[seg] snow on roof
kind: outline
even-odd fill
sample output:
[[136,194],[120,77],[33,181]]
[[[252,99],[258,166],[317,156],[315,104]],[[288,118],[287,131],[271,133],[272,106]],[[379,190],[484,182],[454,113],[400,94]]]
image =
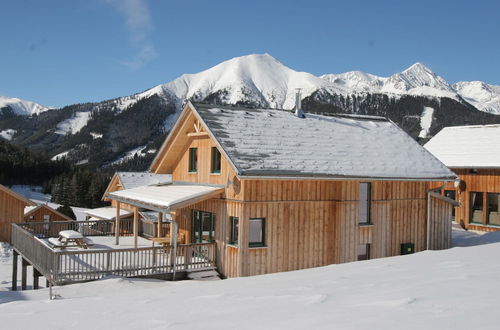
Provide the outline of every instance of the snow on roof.
[[173,184],[162,186],[148,186],[116,191],[108,193],[107,197],[111,199],[150,209],[163,210],[171,210],[200,201],[211,198],[223,192],[224,188],[220,186],[208,185],[178,184]]
[[39,207],[39,205],[35,205],[37,206],[26,206],[24,209],[24,215],[26,215],[35,209]]
[[129,189],[138,187],[143,186],[157,185],[168,184],[172,182],[172,176],[169,174],[158,174],[143,172],[116,172],[124,189]]
[[291,112],[271,109],[252,109],[195,104],[194,107],[241,176],[349,178],[412,179],[455,179],[456,175],[392,122],[380,117],[336,115],[331,116],[306,113],[306,118],[297,118]]
[[[101,208],[90,209],[83,211],[89,216],[104,220],[114,220],[116,216],[116,208],[114,207],[103,207]],[[121,208],[120,211],[120,216],[123,217],[128,216],[132,214],[132,212]]]
[[500,153],[498,153],[498,141],[500,141],[500,125],[496,124],[494,125],[484,125],[445,127],[428,142],[424,147],[449,167],[464,167],[469,168],[492,167],[500,167]]

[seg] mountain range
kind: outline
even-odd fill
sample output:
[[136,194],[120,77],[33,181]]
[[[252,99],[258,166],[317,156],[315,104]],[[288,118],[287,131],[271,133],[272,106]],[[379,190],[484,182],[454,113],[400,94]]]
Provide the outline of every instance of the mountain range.
[[388,77],[382,77],[358,71],[318,76],[305,72],[294,71],[268,54],[255,54],[231,59],[204,71],[194,74],[185,74],[175,80],[136,94],[96,103],[70,105],[59,109],[53,109],[28,101],[0,96],[0,136],[17,144],[43,149],[56,158],[67,157],[77,163],[90,163],[100,166],[108,166],[139,158],[147,158],[152,155],[176,119],[185,100],[218,104],[233,104],[257,107],[292,109],[295,102],[296,89],[301,88],[302,106],[306,111],[337,112],[381,115],[389,117],[415,138],[426,140],[444,126],[468,124],[500,123],[500,87],[477,81],[450,84],[421,63],[417,63],[403,71]]

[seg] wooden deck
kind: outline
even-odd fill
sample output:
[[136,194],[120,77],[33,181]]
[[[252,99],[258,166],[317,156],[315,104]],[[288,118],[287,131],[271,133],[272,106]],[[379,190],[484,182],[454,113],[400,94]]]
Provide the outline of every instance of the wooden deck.
[[[23,265],[29,263],[43,276],[47,278],[53,285],[59,285],[96,280],[108,276],[141,277],[162,278],[166,279],[175,278],[175,274],[208,269],[214,269],[216,265],[216,252],[215,243],[184,244],[178,245],[174,252],[174,246],[141,246],[134,248],[115,246],[98,245],[90,249],[80,249],[62,250],[54,249],[46,242],[49,237],[56,237],[58,232],[62,230],[75,230],[90,238],[98,236],[107,236],[111,238],[114,234],[113,227],[113,221],[101,220],[97,221],[73,221],[52,223],[48,225],[43,223],[35,223],[13,224],[12,229],[12,244],[15,252],[23,258]],[[126,221],[121,228],[121,235],[130,235]]]

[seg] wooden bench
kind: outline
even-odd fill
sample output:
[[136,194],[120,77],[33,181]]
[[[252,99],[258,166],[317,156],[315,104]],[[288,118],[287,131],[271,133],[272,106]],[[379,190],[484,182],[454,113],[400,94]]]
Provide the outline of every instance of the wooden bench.
[[[171,240],[170,235],[167,235],[163,237],[159,237],[151,238],[151,239],[153,242],[164,246],[169,245],[170,245]],[[179,233],[177,239],[177,243],[179,244],[183,244],[185,239],[185,235],[183,233]]]

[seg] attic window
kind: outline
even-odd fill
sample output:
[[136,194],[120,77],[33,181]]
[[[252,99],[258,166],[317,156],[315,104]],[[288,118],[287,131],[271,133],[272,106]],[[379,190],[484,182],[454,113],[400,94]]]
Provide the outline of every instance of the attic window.
[[212,147],[211,156],[211,173],[220,173],[221,171],[221,154],[216,147]]
[[189,160],[188,171],[191,173],[196,173],[197,171],[197,148],[189,148]]

